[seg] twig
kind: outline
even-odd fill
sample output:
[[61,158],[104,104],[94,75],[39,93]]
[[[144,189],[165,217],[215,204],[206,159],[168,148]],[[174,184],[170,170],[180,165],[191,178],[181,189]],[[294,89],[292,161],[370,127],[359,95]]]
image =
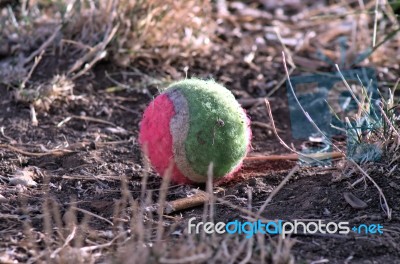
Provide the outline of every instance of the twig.
[[378,16],[378,8],[379,0],[376,0],[375,8],[374,13],[375,17],[374,15],[374,25],[373,36],[373,40],[372,47],[375,47],[376,45],[377,28]]
[[55,30],[53,34],[35,51],[26,59],[24,61],[24,65],[28,63],[39,54],[44,52],[45,49],[50,45],[57,35],[60,30],[62,26],[58,26]]
[[257,216],[261,215],[262,211],[263,213],[265,209],[273,198],[283,187],[290,179],[294,174],[294,173],[298,171],[299,167],[300,166],[295,166],[287,175],[283,180],[270,194],[267,199],[257,212]]
[[30,110],[31,116],[32,126],[38,126],[38,122],[36,112],[33,104],[30,104]]
[[41,60],[45,50],[42,50],[37,58],[36,56],[35,59],[35,60],[33,65],[30,70],[28,74],[24,79],[20,85],[20,88],[23,89],[24,89],[26,84],[31,77],[31,76],[39,63]]
[[56,125],[58,126],[56,127],[60,128],[61,127],[72,119],[72,117],[68,117],[64,119]]
[[119,87],[125,89],[123,90],[128,90],[132,88],[130,87],[132,86],[124,84],[118,81],[111,77],[109,73],[106,70],[105,74],[107,79],[111,81],[111,82]]
[[111,241],[104,244],[91,246],[88,246],[80,248],[80,251],[86,252],[89,251],[93,251],[93,250],[105,248],[110,246],[118,239],[123,236],[127,235],[129,233],[126,231],[124,232],[122,232],[112,239]]
[[103,58],[106,54],[105,48],[112,39],[116,33],[119,26],[120,25],[116,25],[115,27],[108,31],[105,35],[106,35],[105,39],[94,47],[80,59],[73,64],[68,71],[68,75],[69,75],[76,71],[91,58],[93,58],[91,62],[85,67],[71,78],[73,80],[77,78],[85,73],[98,61]]
[[[333,143],[318,126],[311,117],[307,111],[305,111],[305,110],[299,101],[296,95],[292,84],[290,78],[289,72],[287,68],[285,54],[286,53],[282,52],[283,63],[286,73],[288,80],[289,87],[294,97],[296,102],[308,120],[319,133],[324,137],[326,141],[330,144],[339,152],[343,153],[345,157],[346,157],[343,151],[341,150],[334,144]],[[272,113],[270,113],[270,116],[272,116]],[[268,106],[270,107],[269,104],[268,102]],[[271,112],[271,110],[268,111]]]
[[73,115],[71,116],[66,118],[57,124],[57,127],[61,127],[62,126],[68,122],[72,119],[76,119],[93,122],[104,124],[116,127],[117,125],[111,122],[104,120],[92,117],[85,116],[81,116]]
[[353,159],[349,159],[350,162],[357,167],[358,170],[366,177],[371,181],[378,191],[380,196],[383,200],[386,208],[382,208],[387,215],[389,220],[391,219],[392,211],[389,206],[387,202],[386,198],[382,190],[379,186],[365,170],[362,169]]
[[377,105],[381,112],[386,122],[394,133],[395,133],[399,142],[400,139],[400,135],[399,133],[390,121],[387,116],[385,112],[380,104]]
[[289,74],[288,74],[281,79],[278,83],[267,95],[267,97],[269,97],[273,95],[284,83],[289,77],[288,76],[293,73],[293,72],[296,68],[296,66],[293,61],[290,51],[286,46],[283,41],[279,31],[278,28],[275,28],[275,32],[278,38],[278,39],[282,46],[284,50],[283,52],[285,52],[289,54],[289,63],[292,68],[290,69]]
[[[267,97],[269,97],[273,95],[284,83],[287,79],[287,78],[285,75],[278,83],[267,95]],[[289,74],[292,74],[295,69],[296,68],[291,68],[289,72]]]
[[163,212],[166,201],[167,196],[168,188],[170,184],[173,171],[173,162],[170,162],[169,166],[168,167],[165,171],[163,177],[159,192],[159,196],[158,203],[159,207],[157,211],[158,215],[158,220],[159,220],[157,225],[156,238],[157,243],[161,242],[163,233],[164,233],[164,229],[163,222],[164,224],[163,217]]
[[0,213],[0,219],[8,219],[17,221],[20,220],[20,216],[19,215],[7,214]]
[[18,153],[27,156],[41,157],[45,156],[54,155],[58,156],[61,155],[68,153],[70,153],[73,151],[65,150],[54,150],[47,153],[39,153],[29,152],[10,145],[0,144],[0,148],[7,149]]
[[322,153],[303,154],[299,156],[298,154],[278,155],[273,155],[253,156],[249,156],[245,158],[245,161],[266,161],[285,160],[293,160],[295,161],[300,159],[300,161],[302,157],[305,158],[314,159],[318,160],[333,159],[345,157],[344,153],[338,152],[326,152]]
[[[268,114],[271,120],[271,123],[273,127],[273,131],[275,135],[278,139],[281,144],[282,145],[287,149],[292,152],[296,153],[299,157],[307,158],[307,155],[297,151],[295,149],[288,146],[279,135],[276,128],[270,105],[268,100],[266,99],[265,98],[265,102],[267,109]],[[317,162],[319,161],[314,159],[312,159]]]
[[2,136],[6,139],[12,144],[18,143],[17,142],[17,141],[10,137],[5,134],[4,130],[4,126],[3,126],[1,127],[0,128],[0,132]]
[[337,69],[340,76],[342,80],[345,85],[345,86],[349,91],[355,101],[360,109],[364,112],[364,114],[368,115],[368,113],[365,108],[364,108],[362,104],[358,99],[354,92],[346,80],[341,71],[338,65],[336,63],[335,65],[336,69]]
[[[251,124],[253,126],[257,126],[262,128],[273,129],[271,125],[261,122],[257,121],[252,121]],[[281,129],[277,128],[275,129],[279,132],[284,132]]]
[[68,236],[65,241],[62,247],[57,248],[50,256],[50,258],[54,259],[59,252],[67,246],[68,246],[68,244],[72,241],[75,236],[77,228],[78,227],[74,226],[72,231]]
[[[27,156],[41,157],[46,156],[52,155],[59,156],[75,152],[75,150],[79,148],[83,148],[93,143],[91,142],[80,142],[71,145],[67,148],[63,149],[50,150],[52,151],[42,153],[26,151],[13,146],[12,145],[0,144],[0,148],[7,149],[21,154]],[[126,140],[122,141],[100,142],[96,142],[97,147],[98,146],[103,146],[110,145],[125,144],[130,142],[132,141]]]
[[202,205],[209,201],[210,199],[208,194],[202,191],[198,190],[196,190],[197,193],[191,197],[187,197],[168,202],[166,202],[165,211],[166,214],[170,214],[177,211],[187,210],[188,209]]
[[383,40],[375,45],[372,49],[369,55],[373,54],[377,49],[385,43],[392,38],[398,33],[400,32],[400,27],[396,29],[395,29],[387,34]]
[[101,216],[91,212],[84,209],[83,209],[76,207],[70,207],[74,210],[76,210],[89,215],[95,217],[104,221],[108,223],[112,226],[115,225],[112,222],[105,218]]

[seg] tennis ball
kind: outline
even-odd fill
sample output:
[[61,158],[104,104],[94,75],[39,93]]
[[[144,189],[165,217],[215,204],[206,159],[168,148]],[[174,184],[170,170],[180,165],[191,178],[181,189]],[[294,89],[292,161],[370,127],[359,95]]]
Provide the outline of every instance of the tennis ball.
[[167,168],[171,169],[171,180],[176,183],[203,183],[207,181],[209,166],[212,162],[214,180],[218,180],[226,176],[232,176],[241,166],[243,160],[249,149],[251,136],[250,121],[247,117],[245,112],[236,100],[231,92],[221,85],[212,80],[187,79],[173,83],[168,87],[149,104],[145,111],[140,125],[139,142],[143,151],[148,157],[155,170],[162,176],[166,173]]

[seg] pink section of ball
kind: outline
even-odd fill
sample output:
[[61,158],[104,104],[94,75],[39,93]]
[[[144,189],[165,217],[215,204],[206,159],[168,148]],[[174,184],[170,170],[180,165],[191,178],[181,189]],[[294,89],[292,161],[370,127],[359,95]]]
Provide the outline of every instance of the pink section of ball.
[[172,102],[166,94],[161,94],[152,101],[146,109],[143,115],[143,118],[140,125],[139,142],[143,150],[148,157],[154,169],[163,177],[165,172],[170,166],[173,166],[172,178],[170,179],[174,182],[184,184],[193,182],[186,178],[176,166],[173,155],[173,141],[170,129],[170,120],[175,114],[174,106]]

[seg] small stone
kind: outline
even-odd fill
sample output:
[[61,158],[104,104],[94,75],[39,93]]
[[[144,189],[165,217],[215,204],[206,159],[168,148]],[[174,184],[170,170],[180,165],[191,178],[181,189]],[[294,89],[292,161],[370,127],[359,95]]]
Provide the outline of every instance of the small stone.
[[363,201],[350,192],[345,192],[343,195],[346,201],[355,209],[363,209],[367,207],[367,204]]

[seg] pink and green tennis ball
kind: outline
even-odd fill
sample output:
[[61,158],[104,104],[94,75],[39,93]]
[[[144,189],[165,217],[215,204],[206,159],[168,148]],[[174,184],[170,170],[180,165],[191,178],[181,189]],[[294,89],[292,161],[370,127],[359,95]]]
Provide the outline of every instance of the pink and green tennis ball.
[[149,159],[153,167],[162,177],[166,171],[172,165],[172,181],[176,183],[203,183],[207,181],[207,174],[210,163],[213,163],[213,176],[215,181],[227,176],[232,176],[241,166],[244,158],[249,150],[251,135],[250,122],[246,114],[229,90],[212,80],[186,79],[172,84],[168,87],[149,104],[144,113],[140,126],[139,143]]

